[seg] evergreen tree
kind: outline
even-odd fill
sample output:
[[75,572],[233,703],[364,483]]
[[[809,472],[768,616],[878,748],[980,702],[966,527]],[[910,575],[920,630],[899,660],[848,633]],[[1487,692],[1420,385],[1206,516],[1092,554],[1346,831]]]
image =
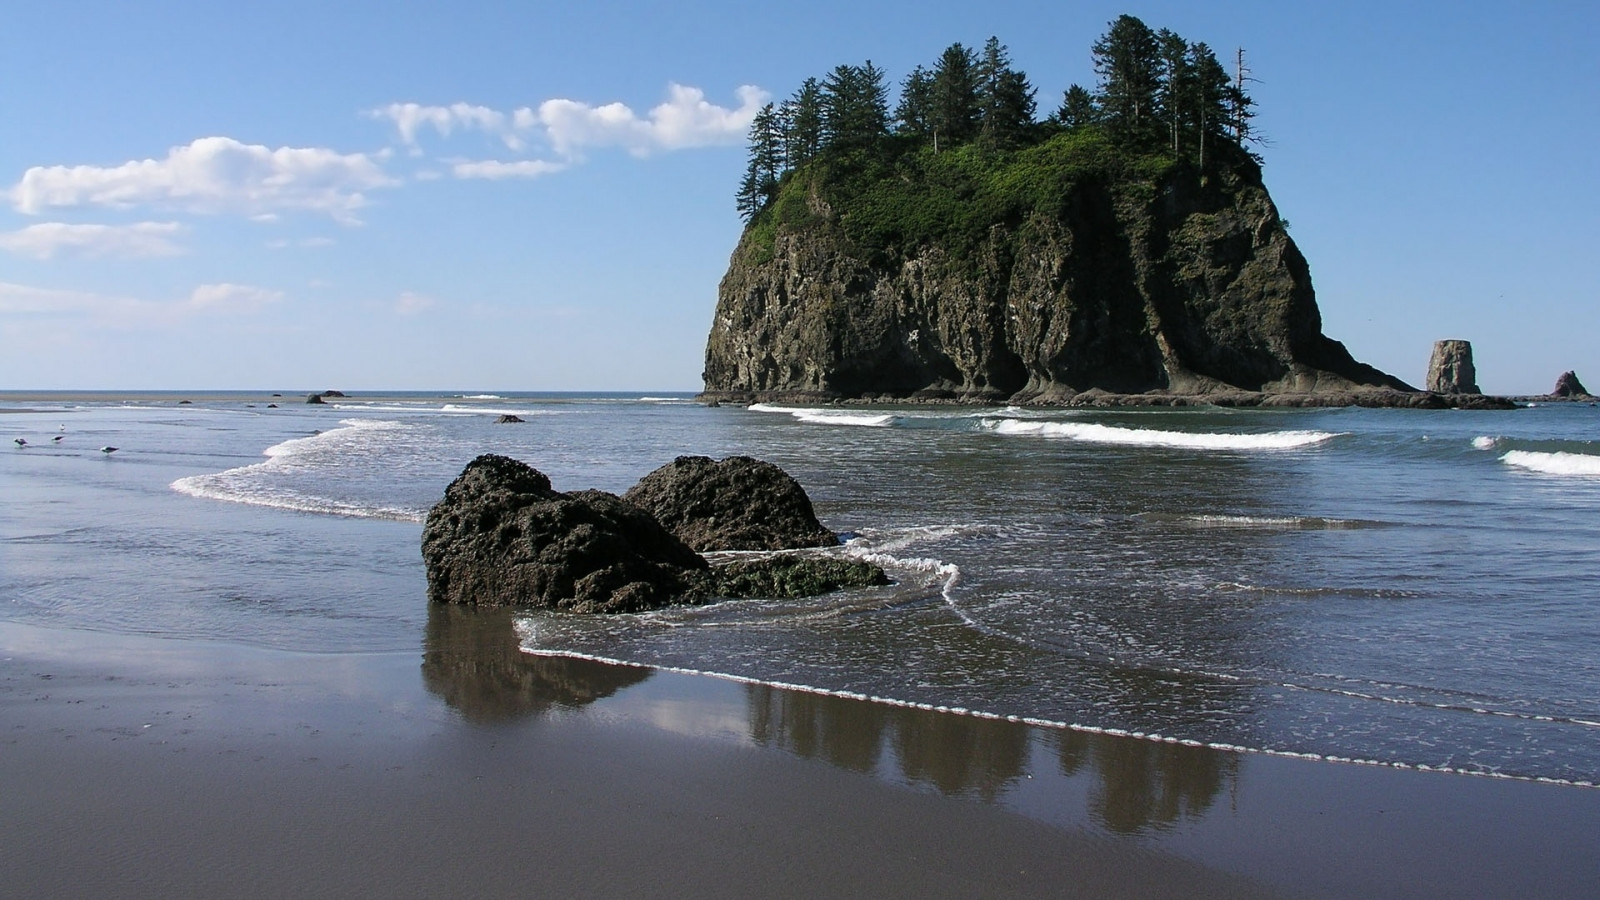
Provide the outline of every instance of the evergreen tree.
[[1197,43],[1190,46],[1189,57],[1193,80],[1194,119],[1198,164],[1202,171],[1206,168],[1208,157],[1221,140],[1226,140],[1230,120],[1228,105],[1230,94],[1230,83],[1227,73],[1206,43]]
[[740,186],[736,194],[736,207],[742,219],[748,222],[766,204],[760,188],[758,175],[753,163],[747,170],[741,181]]
[[981,113],[976,56],[960,43],[954,43],[943,52],[934,70],[929,120],[936,153],[941,145],[952,146],[971,139],[977,134]]
[[1028,83],[1025,75],[1011,67],[1006,47],[999,42],[997,37],[991,36],[987,41],[976,69],[979,105],[979,132],[986,145],[993,147],[1012,146],[1021,140],[1032,125],[1036,107],[1033,89]]
[[1136,146],[1149,144],[1161,132],[1155,118],[1160,59],[1156,36],[1141,20],[1129,15],[1123,15],[1110,24],[1110,30],[1093,44],[1094,67],[1101,80],[1097,98],[1102,120],[1120,140]]
[[1173,31],[1163,28],[1156,35],[1160,64],[1157,101],[1166,129],[1169,149],[1175,158],[1181,155],[1184,134],[1191,130],[1189,126],[1197,111],[1194,96],[1194,79],[1188,43]]
[[821,86],[822,132],[823,147],[842,148],[868,146],[887,133],[888,123],[887,89],[883,71],[868,61],[862,66],[842,64],[834,69]]
[[859,123],[861,136],[868,143],[875,142],[889,132],[890,118],[889,101],[889,88],[885,71],[876,67],[869,58],[860,69],[860,100]]
[[784,147],[786,162],[791,167],[797,167],[815,157],[822,147],[823,123],[822,92],[819,82],[814,78],[807,78],[793,96],[784,103],[781,118],[784,134]]
[[1076,128],[1095,123],[1099,119],[1093,96],[1089,91],[1077,84],[1073,84],[1064,93],[1062,104],[1054,115],[1054,119],[1065,128]]
[[931,136],[930,116],[932,96],[932,76],[919,64],[907,77],[902,86],[900,100],[895,112],[898,132],[919,137]]
[[784,134],[777,111],[772,103],[768,103],[755,115],[749,130],[749,160],[746,173],[736,197],[736,206],[747,220],[776,197],[785,162],[784,151]]

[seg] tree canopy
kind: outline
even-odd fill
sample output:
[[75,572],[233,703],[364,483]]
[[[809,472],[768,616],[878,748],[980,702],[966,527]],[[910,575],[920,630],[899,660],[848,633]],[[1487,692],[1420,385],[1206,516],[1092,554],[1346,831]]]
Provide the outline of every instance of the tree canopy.
[[871,62],[838,65],[821,79],[808,78],[788,100],[762,108],[749,130],[749,163],[735,200],[742,217],[753,218],[773,201],[790,172],[824,159],[885,163],[909,153],[941,154],[969,146],[984,154],[1014,153],[1068,131],[1095,130],[1120,152],[1136,155],[1157,154],[1207,172],[1227,147],[1248,154],[1254,105],[1243,88],[1250,77],[1239,49],[1233,78],[1206,43],[1190,43],[1170,29],[1153,30],[1135,16],[1121,15],[1091,47],[1091,58],[1098,82],[1093,90],[1074,84],[1064,91],[1060,105],[1044,121],[1037,121],[1036,90],[1023,72],[1013,67],[1006,46],[991,35],[980,52],[954,42],[928,68],[918,64],[899,84],[898,98],[891,108],[888,75]]

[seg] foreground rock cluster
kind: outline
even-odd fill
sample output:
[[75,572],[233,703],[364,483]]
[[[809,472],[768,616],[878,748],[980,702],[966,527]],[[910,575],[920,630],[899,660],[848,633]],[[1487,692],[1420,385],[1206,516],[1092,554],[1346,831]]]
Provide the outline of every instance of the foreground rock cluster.
[[838,537],[819,523],[803,488],[777,466],[744,456],[718,460],[683,456],[646,477],[623,497],[595,490],[558,493],[544,474],[520,461],[487,453],[470,462],[428,514],[421,542],[431,601],[489,606],[519,605],[587,612],[632,612],[721,598],[810,596],[843,587],[888,583],[882,569],[860,561],[796,555],[748,558],[714,567],[699,553],[726,550],[785,550],[838,544]]

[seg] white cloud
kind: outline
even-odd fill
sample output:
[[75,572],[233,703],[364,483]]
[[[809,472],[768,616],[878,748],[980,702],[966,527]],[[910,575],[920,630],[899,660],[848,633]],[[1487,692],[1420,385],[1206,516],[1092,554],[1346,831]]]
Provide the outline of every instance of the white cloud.
[[542,160],[527,160],[508,162],[486,160],[457,162],[453,166],[453,172],[457,178],[472,179],[532,178],[561,171],[568,166],[564,163]]
[[265,246],[270,249],[286,249],[291,247],[310,248],[319,248],[333,246],[336,242],[333,238],[321,236],[292,240],[281,238],[267,241]]
[[105,313],[134,313],[142,303],[131,298],[36,287],[11,283],[0,282],[0,314],[60,314],[90,312]]
[[597,107],[566,99],[546,100],[530,118],[543,127],[552,146],[559,152],[573,154],[590,148],[621,147],[636,155],[646,155],[652,151],[735,144],[744,140],[754,116],[771,95],[757,87],[746,85],[737,90],[740,106],[732,109],[711,104],[700,89],[671,83],[668,100],[651,109],[647,117],[641,117],[625,104],[613,103]]
[[367,153],[343,154],[324,148],[270,148],[223,137],[208,137],[171,149],[165,158],[137,160],[111,167],[83,165],[29,168],[10,194],[17,211],[36,215],[48,209],[93,206],[120,208],[148,206],[202,213],[236,213],[256,217],[271,215],[278,210],[303,210],[325,213],[345,223],[356,223],[355,211],[366,205],[365,190],[397,185]]
[[393,308],[395,313],[402,316],[415,316],[433,307],[436,302],[433,298],[407,291],[401,293]]
[[226,283],[198,285],[191,293],[186,304],[188,308],[198,311],[217,311],[233,313],[249,313],[257,311],[267,305],[282,300],[283,292],[256,287]]
[[95,224],[74,224],[51,222],[28,226],[17,231],[0,233],[0,248],[15,254],[46,260],[59,254],[93,258],[105,257],[142,258],[179,255],[186,251],[171,239],[187,230],[177,222],[143,222],[122,226]]
[[[546,100],[535,108],[521,107],[509,113],[459,102],[450,106],[426,106],[414,103],[396,103],[368,112],[372,117],[393,121],[403,143],[416,150],[420,131],[431,130],[446,138],[456,130],[477,130],[496,136],[514,151],[524,149],[523,135],[537,136],[558,153],[572,158],[590,149],[621,148],[640,157],[658,151],[737,144],[744,140],[754,116],[771,95],[756,86],[744,85],[735,91],[740,105],[730,108],[709,102],[701,89],[670,83],[667,100],[641,116],[621,101],[600,105],[559,98]],[[477,168],[470,164],[457,166],[457,177],[500,177],[545,174],[556,169],[502,171],[493,167]]]
[[446,138],[455,130],[478,130],[500,138],[510,149],[519,150],[524,146],[522,139],[515,133],[516,123],[505,114],[487,107],[457,102],[449,106],[426,106],[415,103],[395,103],[367,112],[373,118],[386,118],[394,123],[404,144],[416,148],[418,130],[430,128]]
[[741,103],[738,108],[728,109],[708,102],[699,89],[673,84],[670,88],[670,101],[651,109],[652,137],[665,150],[693,147],[738,144],[745,140],[753,119],[770,97],[768,93],[754,86],[744,85],[736,91]]
[[0,314],[84,318],[92,325],[123,328],[164,327],[180,320],[203,314],[251,314],[284,298],[283,292],[257,287],[226,283],[198,285],[185,297],[176,300],[154,301],[116,295],[63,290],[0,282]]

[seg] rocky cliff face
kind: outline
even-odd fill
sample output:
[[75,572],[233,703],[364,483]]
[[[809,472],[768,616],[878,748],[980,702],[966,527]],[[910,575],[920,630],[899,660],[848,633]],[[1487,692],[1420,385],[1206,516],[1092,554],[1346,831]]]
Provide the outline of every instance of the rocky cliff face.
[[707,397],[857,398],[878,396],[1027,401],[1067,400],[1084,392],[1198,394],[1238,391],[1307,395],[1409,386],[1353,359],[1341,344],[1323,335],[1309,270],[1252,165],[1204,180],[1184,170],[1134,184],[1107,177],[1080,179],[1052,210],[996,220],[978,248],[958,253],[939,245],[863,247],[819,189],[806,198],[810,215],[800,227],[748,228],[724,277],[706,355],[704,378]]

